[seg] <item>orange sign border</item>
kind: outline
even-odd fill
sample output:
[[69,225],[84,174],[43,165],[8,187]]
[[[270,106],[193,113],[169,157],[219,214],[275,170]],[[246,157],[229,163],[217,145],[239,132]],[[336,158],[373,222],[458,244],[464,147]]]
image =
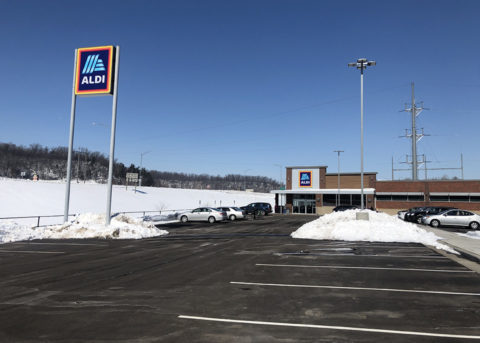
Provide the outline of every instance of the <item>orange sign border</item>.
[[[112,76],[113,60],[113,56],[114,46],[100,46],[98,47],[79,48],[77,51],[77,62],[75,76],[75,95],[91,95],[112,94]],[[81,54],[85,52],[94,51],[98,51],[101,50],[108,50],[109,52],[108,62],[107,77],[107,87],[102,89],[86,90],[80,91],[79,88],[80,78]]]
[[[298,178],[299,187],[304,188],[311,188],[313,187],[313,183],[312,176],[313,175],[312,171],[305,170],[303,171],[299,171]],[[307,186],[301,185],[301,173],[309,173],[310,175],[310,186]]]

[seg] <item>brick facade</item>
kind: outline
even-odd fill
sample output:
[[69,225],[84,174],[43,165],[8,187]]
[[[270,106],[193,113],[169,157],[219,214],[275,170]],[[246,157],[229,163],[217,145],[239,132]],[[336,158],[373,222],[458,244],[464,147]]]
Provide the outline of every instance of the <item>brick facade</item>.
[[[340,174],[340,188],[358,189],[361,188],[361,182],[360,173],[356,173],[354,174]],[[376,188],[376,173],[364,173],[363,181],[364,183],[364,188]],[[330,189],[334,189],[338,187],[338,174],[326,174],[326,180],[325,187],[321,187],[323,188]]]
[[286,188],[287,190],[291,190],[292,188],[292,170],[291,168],[287,168],[286,171]]
[[428,181],[377,181],[376,193],[383,192],[387,193],[390,192],[420,192],[425,194],[425,201],[381,201],[377,200],[376,207],[380,209],[404,209],[413,207],[428,206],[451,206],[473,211],[480,210],[480,203],[476,202],[448,202],[430,201],[430,193],[436,192],[441,193],[480,193],[480,180],[432,180]]
[[[425,201],[404,201],[376,200],[375,195],[371,194],[366,195],[367,201],[365,205],[368,208],[374,207],[381,210],[392,210],[405,209],[413,207],[428,206],[451,206],[473,211],[480,211],[480,202],[456,201],[430,201],[430,193],[462,193],[466,194],[475,193],[480,197],[480,180],[450,180],[406,181],[376,181],[376,172],[364,172],[364,188],[374,188],[376,193],[423,193],[425,196]],[[320,189],[337,189],[338,185],[338,174],[334,173],[327,173],[327,166],[320,166],[316,167],[286,167],[286,190],[292,190],[292,169],[296,168],[315,169],[319,170],[319,180]],[[340,189],[354,189],[358,190],[361,188],[360,173],[340,173]],[[323,205],[323,201],[322,194],[315,194],[315,201],[317,208],[317,213],[320,213],[320,209]],[[292,210],[293,194],[287,194],[286,205],[288,209]]]

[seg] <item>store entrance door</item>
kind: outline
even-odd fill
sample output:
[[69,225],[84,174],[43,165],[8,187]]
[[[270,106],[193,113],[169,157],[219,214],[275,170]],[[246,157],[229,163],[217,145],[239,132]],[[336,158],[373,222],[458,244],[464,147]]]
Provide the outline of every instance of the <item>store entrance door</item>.
[[293,213],[308,214],[312,214],[316,213],[316,211],[315,200],[307,199],[293,199]]

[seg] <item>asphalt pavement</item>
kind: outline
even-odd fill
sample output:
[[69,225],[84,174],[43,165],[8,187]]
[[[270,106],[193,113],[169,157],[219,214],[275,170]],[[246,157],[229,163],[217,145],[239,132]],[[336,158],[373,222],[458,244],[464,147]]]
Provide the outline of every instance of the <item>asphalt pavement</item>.
[[46,240],[3,244],[0,248],[0,342],[305,342],[465,342],[480,341],[480,275],[455,260],[421,244],[321,241],[290,238],[290,233],[303,224],[317,218],[311,216],[292,215],[262,217],[255,220],[211,224],[197,223],[168,225],[169,236],[138,240]]

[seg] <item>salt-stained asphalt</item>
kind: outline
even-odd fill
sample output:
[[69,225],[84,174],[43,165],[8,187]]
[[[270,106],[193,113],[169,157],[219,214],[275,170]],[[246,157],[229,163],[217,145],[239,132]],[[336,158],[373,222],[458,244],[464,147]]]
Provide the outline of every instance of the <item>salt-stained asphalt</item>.
[[4,244],[0,246],[0,342],[7,342],[317,342],[480,342],[480,275],[428,247],[417,244],[323,241],[291,239],[288,235],[301,225],[316,218],[309,216],[270,216],[254,220],[211,224],[195,223],[168,226],[169,236],[140,240],[49,240]]

